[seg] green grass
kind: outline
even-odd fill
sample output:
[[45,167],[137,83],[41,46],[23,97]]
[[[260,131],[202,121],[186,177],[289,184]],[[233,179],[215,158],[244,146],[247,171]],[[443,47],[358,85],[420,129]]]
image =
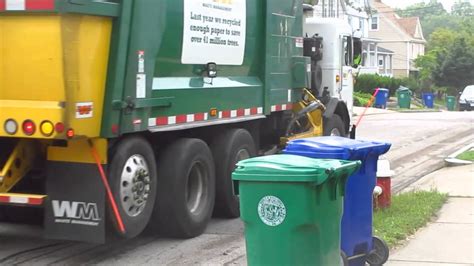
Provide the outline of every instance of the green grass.
[[391,248],[398,245],[408,237],[416,232],[420,228],[426,225],[430,220],[434,216],[447,200],[447,194],[443,194],[436,191],[419,191],[400,194],[392,197],[392,203],[391,207],[387,209],[377,210],[374,213],[373,225],[374,229],[374,235],[378,236],[385,240]]
[[360,92],[355,91],[353,95],[354,99],[354,105],[359,106],[365,107],[368,103],[372,95],[368,93]]
[[466,151],[462,153],[456,157],[458,159],[472,161],[474,161],[474,150],[468,150],[470,151]]

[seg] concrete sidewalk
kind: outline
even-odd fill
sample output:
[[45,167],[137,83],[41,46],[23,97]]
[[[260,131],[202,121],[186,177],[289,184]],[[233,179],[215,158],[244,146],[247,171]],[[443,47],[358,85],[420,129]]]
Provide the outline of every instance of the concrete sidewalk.
[[415,265],[425,266],[430,265],[436,266],[443,265],[474,265],[474,164],[469,165],[444,168],[438,171],[428,175],[418,181],[405,190],[427,190],[436,189],[441,192],[448,193],[449,197],[448,203],[444,205],[435,221],[419,231],[415,235],[405,246],[393,251],[388,262],[384,265],[391,265],[395,266],[404,265],[410,266]]

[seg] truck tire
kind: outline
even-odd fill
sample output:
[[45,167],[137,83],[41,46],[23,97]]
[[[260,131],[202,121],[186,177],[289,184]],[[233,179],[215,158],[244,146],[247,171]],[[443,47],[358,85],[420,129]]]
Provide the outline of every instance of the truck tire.
[[342,119],[339,115],[335,114],[334,114],[329,118],[324,119],[323,124],[323,135],[326,136],[341,136],[345,137],[347,134],[345,131],[344,123]]
[[111,209],[108,216],[109,222],[114,225],[114,233],[122,238],[133,238],[142,232],[146,227],[151,217],[153,209],[155,203],[156,193],[157,174],[154,153],[148,141],[140,137],[130,137],[119,142],[112,152],[111,162],[109,166],[109,173],[110,185],[121,217],[125,228],[126,233],[121,233],[118,229],[116,220]]
[[7,218],[5,212],[5,206],[0,206],[0,222],[7,222]]
[[181,238],[191,238],[199,235],[203,233],[207,226],[211,217],[214,205],[215,193],[215,170],[211,151],[205,142],[201,140],[184,138],[178,140],[165,149],[158,158],[158,189],[157,200],[150,225],[151,230],[166,236]]
[[236,218],[240,216],[240,208],[239,199],[236,193],[231,175],[238,161],[256,156],[256,150],[253,138],[247,130],[243,129],[231,129],[218,136],[210,145],[214,159],[216,172],[216,196],[214,214],[217,216],[229,218]]

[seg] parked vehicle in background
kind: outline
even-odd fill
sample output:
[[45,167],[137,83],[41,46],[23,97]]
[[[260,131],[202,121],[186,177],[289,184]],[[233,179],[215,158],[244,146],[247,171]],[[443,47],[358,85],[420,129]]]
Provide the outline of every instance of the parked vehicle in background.
[[470,111],[474,109],[474,85],[469,85],[465,87],[461,94],[459,98],[459,109],[460,111],[464,111],[465,110]]

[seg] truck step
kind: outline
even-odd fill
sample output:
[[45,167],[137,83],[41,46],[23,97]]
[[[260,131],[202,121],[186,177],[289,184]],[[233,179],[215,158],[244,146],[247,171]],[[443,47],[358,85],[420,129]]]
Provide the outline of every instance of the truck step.
[[41,206],[47,196],[45,195],[24,194],[14,193],[0,193],[0,205],[32,206]]

